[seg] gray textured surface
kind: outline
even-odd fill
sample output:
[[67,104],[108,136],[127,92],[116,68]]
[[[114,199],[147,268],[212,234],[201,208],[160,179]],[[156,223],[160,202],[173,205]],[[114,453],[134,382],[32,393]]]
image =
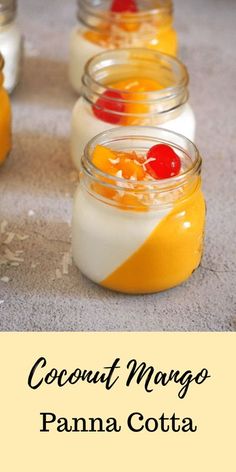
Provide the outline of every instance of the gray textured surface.
[[[74,23],[74,1],[50,0],[45,7],[45,1],[20,0],[20,21],[26,37],[26,55],[23,80],[13,97],[14,125],[14,148],[7,163],[0,171],[0,220],[6,218],[9,223],[8,230],[31,236],[26,241],[11,242],[10,248],[24,250],[24,262],[18,267],[0,268],[0,277],[9,276],[9,283],[0,282],[0,330],[197,330],[236,330],[235,283],[235,217],[233,169],[235,165],[236,135],[235,121],[236,89],[235,83],[236,71],[235,43],[236,5],[235,0],[176,0],[176,26],[179,32],[182,58],[188,66],[191,77],[191,99],[198,121],[198,144],[204,159],[203,181],[208,207],[205,253],[202,266],[187,283],[168,292],[156,295],[134,297],[115,294],[94,285],[80,275],[76,268],[72,267],[68,276],[55,281],[55,270],[60,267],[62,253],[69,250],[72,185],[70,178],[72,167],[69,156],[68,139],[71,110],[75,99],[67,83],[67,47],[68,35]],[[34,269],[30,268],[33,261],[40,264]],[[36,213],[32,216],[27,215],[30,210]]]

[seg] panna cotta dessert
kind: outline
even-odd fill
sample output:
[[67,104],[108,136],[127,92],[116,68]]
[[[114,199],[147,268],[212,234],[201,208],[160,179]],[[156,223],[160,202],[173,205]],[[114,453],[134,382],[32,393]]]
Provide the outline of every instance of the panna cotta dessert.
[[77,0],[78,8],[78,16],[79,25],[73,30],[70,40],[69,67],[69,75],[71,84],[75,91],[80,92],[82,76],[86,62],[95,55],[105,50],[132,47],[139,47],[150,48],[171,55],[176,55],[177,51],[177,36],[173,27],[172,0]]
[[160,128],[144,127],[122,127],[104,132],[96,137],[86,146],[82,160],[80,182],[74,198],[72,229],[72,248],[74,262],[84,275],[99,285],[116,291],[135,294],[157,292],[171,288],[187,280],[199,265],[202,257],[205,219],[205,203],[201,188],[201,158],[197,149],[193,143],[183,136]]
[[4,78],[3,73],[4,60],[0,52],[0,167],[2,163],[3,164],[11,148],[11,110],[10,101],[7,93],[3,85]]
[[89,61],[85,69],[83,80],[82,96],[77,100],[72,113],[71,146],[71,153],[74,164],[79,169],[84,148],[88,141],[98,134],[108,129],[121,126],[146,125],[162,127],[180,133],[194,141],[195,133],[195,119],[193,111],[188,101],[188,74],[184,65],[173,57],[147,49],[132,48],[123,50],[109,51],[100,54]]

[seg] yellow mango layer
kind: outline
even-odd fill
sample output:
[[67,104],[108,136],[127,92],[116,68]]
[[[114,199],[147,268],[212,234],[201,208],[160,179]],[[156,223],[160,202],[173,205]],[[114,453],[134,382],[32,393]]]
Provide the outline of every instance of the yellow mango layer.
[[185,201],[178,204],[173,209],[156,227],[142,246],[123,264],[101,283],[104,287],[117,291],[129,293],[149,293],[162,291],[178,285],[188,279],[200,263],[202,255],[205,215],[205,203],[199,184],[199,189],[190,197]]
[[[0,166],[4,162],[11,148],[11,115],[10,102],[7,94],[3,88],[0,88]],[[1,76],[0,81],[1,83]]]

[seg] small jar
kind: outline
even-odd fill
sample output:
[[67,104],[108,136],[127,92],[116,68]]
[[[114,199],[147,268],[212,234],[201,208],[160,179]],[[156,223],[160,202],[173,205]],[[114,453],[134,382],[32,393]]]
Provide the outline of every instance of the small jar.
[[[71,142],[71,153],[74,164],[79,170],[81,157],[86,143],[96,135],[108,129],[123,125],[157,126],[169,129],[184,135],[194,142],[195,135],[195,118],[191,107],[188,102],[188,84],[189,80],[186,68],[180,61],[173,57],[147,49],[137,48],[108,51],[100,54],[91,59],[86,66],[83,81],[82,95],[77,101],[73,110],[72,117]],[[134,78],[147,81],[157,80],[161,89],[148,92],[133,94],[126,90],[118,90],[122,95],[121,101],[116,98],[109,97],[109,103],[101,99],[107,91],[112,92],[117,91],[112,84],[129,80],[134,80]],[[119,114],[115,111],[113,115],[114,119],[107,122],[98,118],[98,114],[94,114],[94,106],[99,103],[102,112],[106,112],[106,105],[109,109],[109,114],[111,118],[112,108],[117,109],[117,103],[123,105],[127,111]]]
[[[201,158],[195,145],[183,136],[166,130],[149,127],[129,127],[110,130],[97,136],[86,146],[82,160],[80,183],[75,195],[72,226],[72,246],[74,262],[84,275],[98,284],[116,291],[136,294],[158,292],[178,285],[187,280],[199,265],[202,257],[205,219],[205,203],[201,188]],[[120,152],[146,153],[152,146],[161,143],[169,144],[181,159],[182,172],[177,176],[161,180],[141,181],[129,180],[102,172],[91,162],[95,146],[101,145]]]
[[15,20],[17,8],[17,4],[16,0],[0,0],[0,50],[4,58],[5,63],[4,72],[4,86],[9,93],[11,93],[19,82],[22,60],[23,40],[20,32]]
[[3,75],[2,71],[4,63],[4,61],[2,57],[0,53],[0,166],[3,164],[11,148],[11,112],[10,101],[8,95],[6,91],[3,87]]
[[82,78],[84,67],[88,60],[97,54],[108,49],[112,49],[132,47],[147,47],[171,55],[176,55],[177,51],[177,36],[173,27],[172,0],[146,0],[136,1],[138,8],[138,13],[121,13],[119,14],[111,12],[111,1],[97,0],[77,0],[79,25],[73,31],[71,35],[70,42],[69,74],[71,84],[75,91],[80,92]]

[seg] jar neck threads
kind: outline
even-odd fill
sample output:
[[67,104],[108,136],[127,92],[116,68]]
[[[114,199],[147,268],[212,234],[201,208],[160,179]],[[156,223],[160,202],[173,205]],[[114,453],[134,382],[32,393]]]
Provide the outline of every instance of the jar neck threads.
[[[103,202],[113,206],[117,206],[116,200],[110,198],[104,197],[105,192],[99,190],[103,188],[115,192],[134,196],[140,200],[147,209],[154,209],[172,205],[177,201],[186,199],[195,191],[200,184],[200,180],[201,166],[202,162],[201,157],[195,145],[189,140],[183,136],[176,133],[159,128],[145,127],[133,127],[125,128],[121,128],[111,129],[97,136],[90,141],[86,147],[82,159],[81,184],[88,192],[91,195]],[[181,159],[182,171],[178,176],[159,180],[131,181],[121,177],[113,176],[98,169],[92,162],[93,151],[97,145],[105,146],[112,150],[122,152],[130,152],[134,151],[138,154],[143,155],[154,145],[163,143],[172,147]],[[132,203],[128,206],[132,211]]]
[[140,26],[145,23],[152,24],[157,27],[162,27],[166,21],[167,22],[171,20],[173,9],[172,0],[146,0],[142,1],[142,9],[135,13],[130,14],[128,13],[121,14],[110,12],[110,6],[111,2],[106,1],[82,0],[77,0],[78,8],[77,17],[80,23],[81,23],[89,29],[101,31],[112,25],[120,27],[122,17],[122,24],[127,31],[132,31],[132,26],[135,20],[136,25]]
[[[180,107],[186,103],[188,99],[188,84],[189,80],[187,71],[184,65],[179,61],[173,57],[149,49],[137,48],[129,48],[117,50],[107,51],[96,56],[87,63],[82,81],[82,95],[89,104],[94,105],[103,94],[108,90],[116,90],[111,84],[133,78],[157,80],[160,85],[160,89],[152,91],[138,92],[135,99],[132,93],[127,90],[119,90],[122,96],[121,102],[128,105],[134,105],[138,104],[145,105],[141,108],[142,113],[136,114],[130,113],[134,118],[134,124],[145,124],[145,118],[150,125],[152,117],[163,115]],[[108,98],[111,103],[113,98]],[[110,109],[108,113],[113,113]]]

